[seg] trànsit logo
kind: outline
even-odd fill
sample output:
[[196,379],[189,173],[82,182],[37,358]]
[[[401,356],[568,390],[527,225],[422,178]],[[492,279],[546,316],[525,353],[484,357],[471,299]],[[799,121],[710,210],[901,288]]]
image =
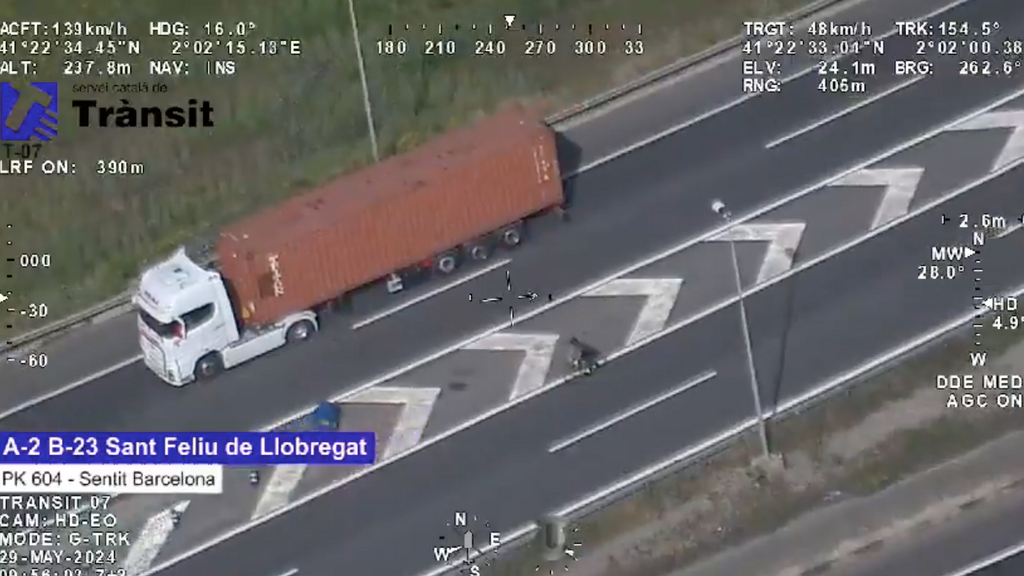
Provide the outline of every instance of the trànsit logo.
[[121,99],[118,106],[101,106],[97,100],[75,99],[71,103],[77,114],[79,127],[106,127],[117,128],[150,127],[181,128],[214,127],[213,108],[209,101],[188,100],[187,106],[158,107],[154,106],[133,106],[127,99]]
[[20,142],[29,141],[49,141],[57,136],[59,105],[58,82],[31,82],[19,88],[12,82],[0,82],[0,140]]

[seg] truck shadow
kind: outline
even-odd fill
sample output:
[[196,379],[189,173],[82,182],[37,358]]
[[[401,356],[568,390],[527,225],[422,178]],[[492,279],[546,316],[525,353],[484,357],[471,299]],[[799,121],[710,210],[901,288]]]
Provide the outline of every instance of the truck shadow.
[[572,207],[575,196],[575,177],[565,178],[564,174],[574,174],[580,166],[582,154],[580,145],[567,138],[565,134],[560,132],[556,132],[556,146],[559,163],[560,171],[563,175],[565,202],[567,207]]

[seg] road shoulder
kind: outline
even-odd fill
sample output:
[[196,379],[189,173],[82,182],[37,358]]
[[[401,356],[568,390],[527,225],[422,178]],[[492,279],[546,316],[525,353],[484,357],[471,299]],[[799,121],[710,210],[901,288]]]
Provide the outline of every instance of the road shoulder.
[[875,494],[834,504],[805,515],[775,533],[756,539],[698,565],[672,574],[672,576],[709,576],[723,574],[774,574],[778,576],[808,576],[832,570],[845,563],[858,561],[864,554],[872,553],[899,540],[913,537],[923,530],[954,519],[984,502],[1024,491],[1024,454],[1019,450],[1024,438],[1024,432],[1014,432],[954,460],[912,477]]
[[[617,503],[574,523],[574,531],[586,548],[572,572],[586,576],[706,576],[721,574],[762,574],[773,576],[820,575],[834,568],[842,558],[855,558],[858,551],[881,549],[879,543],[949,518],[958,510],[971,509],[987,497],[1024,492],[1024,457],[1014,453],[1024,435],[1019,409],[949,407],[950,391],[937,389],[936,374],[1021,374],[1024,369],[1024,344],[1015,331],[982,330],[989,358],[984,368],[964,368],[968,351],[978,351],[967,332],[929,345],[901,363],[869,375],[859,384],[771,425],[769,433],[778,461],[764,464],[755,433],[696,465],[656,480]],[[530,545],[495,562],[498,576],[511,576],[527,562],[536,564],[538,545]]]

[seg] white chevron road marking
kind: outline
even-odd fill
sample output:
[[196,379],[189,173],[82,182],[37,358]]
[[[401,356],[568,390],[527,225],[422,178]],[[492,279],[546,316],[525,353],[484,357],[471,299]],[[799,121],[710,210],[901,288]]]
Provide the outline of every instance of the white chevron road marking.
[[991,170],[998,170],[1019,159],[1024,157],[1024,110],[1011,109],[986,112],[951,128],[950,131],[972,131],[1004,129],[1010,132],[1006,142],[993,162]]
[[[375,387],[364,391],[346,400],[345,404],[360,404],[402,406],[400,413],[383,450],[378,452],[378,462],[386,461],[412,448],[419,443],[441,391],[439,388],[397,387]],[[251,517],[255,520],[283,506],[287,505],[309,466],[301,463],[275,466]]]
[[829,186],[874,187],[883,187],[884,191],[871,224],[871,230],[880,227],[908,213],[924,173],[924,168],[918,167],[898,168],[863,169],[849,174],[833,182]]
[[646,301],[643,306],[626,341],[629,344],[662,330],[667,322],[673,309],[684,280],[680,278],[660,278],[656,279],[617,279],[584,293],[583,297],[645,297]]
[[[346,399],[345,404],[371,404],[402,405],[402,412],[385,449],[378,460],[384,462],[413,447],[420,441],[440,392],[438,388],[373,387]],[[509,395],[510,401],[530,393],[544,385],[553,360],[558,334],[544,333],[532,334],[508,332],[499,332],[467,346],[466,350],[513,352],[524,354]],[[678,295],[683,280],[671,279],[619,279],[584,295],[587,296],[645,296],[647,300],[636,321],[627,344],[649,336],[663,329]],[[307,465],[276,465],[251,517],[257,519],[288,504],[307,470]]]
[[[839,178],[914,147],[973,119],[993,109],[1007,104],[1024,95],[1024,89],[1017,90],[974,108],[943,124],[924,131],[916,136],[862,160],[847,168],[761,206],[749,213],[737,216],[736,223],[747,222],[765,215],[783,206],[812,194]],[[635,262],[620,270],[596,280],[556,301],[538,307],[517,320],[526,320],[574,299],[586,291],[678,253],[696,244],[703,242],[727,229],[729,225],[724,224],[712,230],[674,245],[660,252]],[[508,327],[507,321],[498,325],[492,326],[475,335],[440,349],[424,357],[380,375],[357,387],[363,389],[393,379],[406,372],[435,360],[460,348],[469,342]],[[117,364],[68,384],[58,389],[0,412],[0,420],[16,414],[55,397],[64,394],[141,360],[141,355],[136,355]],[[968,0],[959,0],[931,15],[933,16]],[[292,420],[298,415],[281,418],[282,423]],[[338,395],[338,399],[352,391]]]
[[529,394],[543,386],[552,362],[559,335],[548,333],[538,333],[534,334],[513,332],[498,332],[464,346],[463,350],[496,351],[507,351],[525,354],[519,368],[510,392],[510,401]]
[[766,282],[790,270],[806,226],[805,222],[786,222],[784,223],[759,223],[739,224],[710,239],[715,242],[768,242],[768,247],[758,274],[757,283]]
[[[928,140],[988,111],[1024,95],[1023,88],[969,112],[945,124],[865,160],[850,168],[769,203],[750,214],[737,218],[737,222],[743,223],[765,215],[782,206],[809,195],[843,177]],[[373,472],[380,466],[375,465],[307,495],[247,524],[233,528],[211,540],[198,545],[149,569],[144,576],[149,576],[257,526],[319,496]],[[630,265],[610,275],[595,281],[554,302],[540,306],[524,314],[519,320],[524,321],[537,316],[614,280],[678,253],[694,245],[727,232],[731,226],[723,225],[705,235],[679,243]],[[833,250],[791,269],[752,289],[751,293],[764,289],[853,247],[928,209],[953,199],[984,181],[976,180],[968,185],[925,204],[899,218]],[[333,399],[333,401],[342,401],[368,388],[389,382],[407,373],[460,349],[468,349],[474,343],[499,333],[508,326],[506,322],[485,330],[459,343],[455,343],[406,365],[401,366]],[[398,459],[427,447],[548,390],[562,382],[555,380],[521,396],[425,441],[395,458]],[[703,317],[699,315],[667,327],[660,333],[637,342],[611,355],[616,358],[646,344],[655,337],[661,337]],[[733,298],[702,313],[710,314],[734,303]],[[296,414],[274,425],[279,426],[285,422],[294,419]],[[989,177],[1006,172],[1002,170]]]
[[139,533],[135,535],[134,540],[121,564],[121,568],[125,569],[125,576],[137,576],[149,569],[176,527],[177,519],[181,517],[189,507],[190,501],[186,500],[177,503],[150,518]]

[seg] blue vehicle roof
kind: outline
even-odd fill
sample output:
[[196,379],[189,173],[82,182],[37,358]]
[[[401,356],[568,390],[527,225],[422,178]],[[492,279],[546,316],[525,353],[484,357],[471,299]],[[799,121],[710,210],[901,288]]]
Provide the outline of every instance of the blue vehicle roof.
[[291,421],[274,430],[281,432],[306,432],[329,431],[337,431],[340,425],[341,413],[341,407],[331,402],[323,401],[318,404],[312,411],[297,419]]

